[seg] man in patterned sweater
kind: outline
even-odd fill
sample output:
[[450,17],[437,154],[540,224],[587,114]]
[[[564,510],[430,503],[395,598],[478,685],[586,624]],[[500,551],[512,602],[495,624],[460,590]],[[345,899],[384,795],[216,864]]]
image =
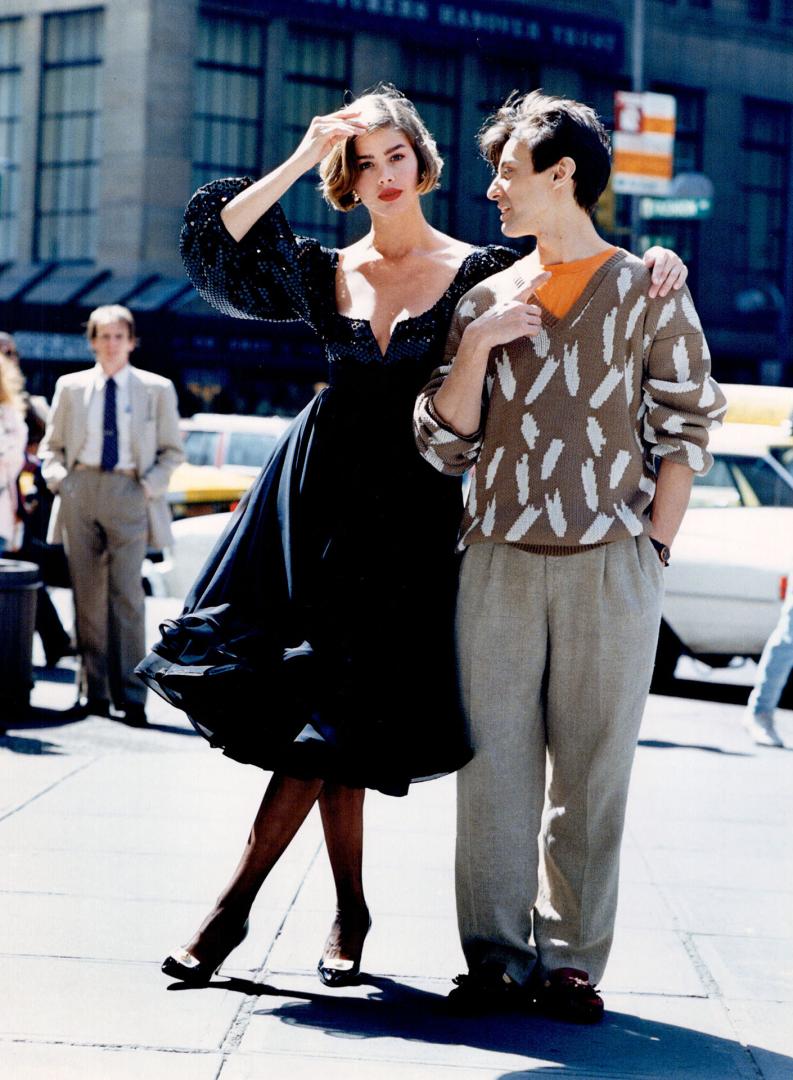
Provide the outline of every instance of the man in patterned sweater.
[[597,990],[611,946],[617,899],[619,853],[631,765],[651,676],[661,611],[664,564],[686,508],[693,476],[710,467],[706,441],[726,405],[709,372],[709,356],[699,320],[687,289],[669,298],[656,297],[643,262],[600,238],[590,216],[611,169],[607,135],[589,107],[536,92],[501,109],[480,136],[483,150],[497,171],[487,196],[498,204],[506,237],[536,236],[536,252],[475,287],[460,302],[450,331],[446,359],[417,401],[414,430],[422,455],[441,472],[460,473],[476,465],[462,527],[463,561],[456,623],[461,693],[475,751],[475,759],[458,775],[457,912],[469,973],[458,978],[451,1004],[465,1013],[534,1001],[546,1012],[583,1023],[600,1020],[604,1004]]

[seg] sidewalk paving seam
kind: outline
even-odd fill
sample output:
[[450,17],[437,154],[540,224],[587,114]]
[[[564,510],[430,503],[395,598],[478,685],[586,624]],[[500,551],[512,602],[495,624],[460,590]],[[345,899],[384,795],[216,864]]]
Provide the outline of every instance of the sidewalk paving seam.
[[[742,1039],[729,1008],[721,993],[718,983],[696,946],[693,933],[683,928],[676,909],[670,900],[667,892],[668,886],[657,880],[655,869],[644,848],[639,846],[640,857],[647,871],[649,883],[654,889],[664,905],[671,920],[673,931],[680,941],[705,991],[704,997],[718,1006],[723,1014],[736,1043],[742,1050],[758,1080],[765,1080],[765,1075],[751,1049]],[[635,837],[631,836],[631,840],[635,842]]]
[[[258,995],[246,994],[230,1025],[225,1037],[220,1043],[219,1050],[223,1056],[216,1080],[220,1077],[226,1061],[238,1048],[247,1029]],[[270,956],[283,931],[288,918],[295,906],[308,877],[324,847],[324,839],[321,838],[290,901],[272,939],[262,962],[253,973],[252,981],[267,971],[267,964]]]
[[[730,1009],[722,994],[718,983],[696,946],[693,933],[683,929],[680,925],[680,921],[675,911],[671,910],[671,916],[676,933],[706,991],[707,998],[718,1004],[734,1037],[735,1042],[743,1051],[758,1080],[765,1080],[765,1074],[750,1048],[743,1040],[735,1023]],[[652,885],[657,888],[667,907],[671,908],[663,884],[657,882],[651,870]]]
[[5,812],[0,814],[0,823],[22,810],[67,780],[71,778],[90,766],[101,760],[102,754],[91,758],[75,768],[26,800],[16,806]]
[[217,1055],[219,1049],[213,1048],[187,1047],[129,1043],[95,1042],[80,1040],[73,1040],[53,1038],[7,1035],[0,1032],[0,1045],[56,1046],[118,1051],[141,1051],[168,1054],[211,1056]]

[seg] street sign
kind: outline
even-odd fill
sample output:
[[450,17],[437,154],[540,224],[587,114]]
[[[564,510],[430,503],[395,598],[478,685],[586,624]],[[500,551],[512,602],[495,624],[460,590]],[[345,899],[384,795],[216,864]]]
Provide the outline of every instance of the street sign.
[[642,219],[689,220],[700,220],[709,218],[712,214],[713,200],[709,197],[690,198],[682,197],[642,197],[639,201],[639,214]]
[[676,107],[675,98],[671,95],[617,91],[615,95],[615,128],[613,136],[613,180],[615,192],[622,194],[645,195],[664,195],[668,193],[673,174],[673,160]]

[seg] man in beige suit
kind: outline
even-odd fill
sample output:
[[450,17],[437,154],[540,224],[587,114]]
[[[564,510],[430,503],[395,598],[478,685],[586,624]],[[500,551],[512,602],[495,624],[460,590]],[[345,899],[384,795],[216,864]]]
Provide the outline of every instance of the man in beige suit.
[[75,716],[110,716],[110,700],[128,724],[145,725],[145,689],[133,669],[145,653],[144,597],[140,573],[147,546],[160,548],[170,543],[170,515],[165,497],[171,472],[184,460],[175,389],[170,380],[132,367],[128,360],[136,345],[134,318],[128,309],[114,304],[95,309],[88,319],[87,336],[98,363],[91,369],[63,376],[56,385],[51,414],[41,452],[45,482],[56,496],[50,527],[50,540],[65,544],[74,591],[78,648],[83,664],[80,694],[72,712]]

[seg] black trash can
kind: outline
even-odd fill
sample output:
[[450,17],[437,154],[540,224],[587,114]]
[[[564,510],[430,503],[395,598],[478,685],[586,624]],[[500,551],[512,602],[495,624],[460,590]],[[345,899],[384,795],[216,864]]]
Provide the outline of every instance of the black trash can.
[[29,696],[33,683],[32,650],[37,598],[37,591],[41,586],[39,568],[36,564],[0,558],[0,729],[11,720],[24,717],[29,708]]

